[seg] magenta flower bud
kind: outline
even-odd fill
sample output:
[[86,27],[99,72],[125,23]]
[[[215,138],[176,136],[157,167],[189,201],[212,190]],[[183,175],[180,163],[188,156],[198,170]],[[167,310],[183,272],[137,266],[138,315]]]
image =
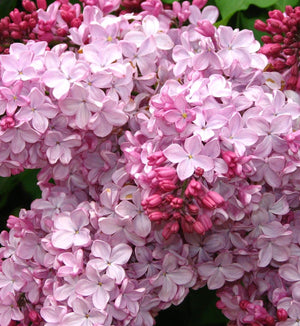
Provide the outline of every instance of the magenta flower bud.
[[27,11],[30,12],[36,11],[36,6],[34,2],[29,0],[23,0],[22,3],[23,8]]
[[268,315],[264,320],[265,324],[268,326],[273,326],[275,325],[275,321],[274,317],[273,317],[270,315]]
[[179,228],[179,224],[176,220],[176,222],[171,222],[165,225],[165,226],[162,232],[163,237],[167,240],[173,234],[174,234],[178,232],[180,227]]
[[159,182],[159,186],[163,191],[167,192],[172,191],[178,187],[170,180],[162,180]]
[[163,179],[172,179],[177,176],[177,173],[175,169],[170,167],[158,167],[160,168],[156,168],[155,171],[157,174],[158,178]]
[[227,164],[227,165],[231,165],[231,162],[238,157],[236,155],[234,152],[228,151],[223,151],[222,153],[222,157]]
[[159,206],[162,202],[162,197],[160,195],[156,194],[155,194],[151,196],[146,199],[146,203],[147,207],[150,207],[151,208]]
[[284,18],[284,17],[283,13],[279,10],[273,10],[269,12],[269,17],[275,19],[282,21]]
[[178,15],[178,12],[179,14],[181,10],[181,6],[179,2],[178,1],[174,1],[172,4],[172,9],[175,14]]
[[202,9],[206,4],[208,0],[193,0],[192,3],[192,5],[194,5],[198,7],[200,9]]
[[28,316],[30,320],[33,324],[34,325],[38,325],[41,321],[42,320],[41,317],[36,311],[32,310],[31,310],[28,315]]
[[156,212],[153,212],[148,215],[149,219],[153,222],[155,222],[163,220],[163,213],[159,211],[154,211]]
[[203,175],[204,171],[205,170],[199,167],[198,166],[195,170],[194,175],[198,177],[201,177]]
[[215,32],[215,28],[211,22],[207,20],[200,20],[202,21],[198,21],[197,24],[198,27],[195,28],[195,30],[201,34],[206,37],[211,37],[213,36]]
[[207,207],[211,209],[214,209],[220,206],[224,203],[224,199],[221,195],[216,192],[212,191],[208,191],[201,200],[203,204]]
[[296,56],[297,55],[294,55],[290,56],[288,59],[287,57],[286,64],[289,66],[291,66],[295,64],[298,60],[298,55]]
[[73,18],[70,24],[71,27],[75,27],[77,28],[81,25],[82,21],[79,17],[74,17],[76,18]]
[[38,0],[36,1],[37,3],[38,8],[45,10],[47,9],[47,4],[46,0]]
[[269,44],[264,44],[262,48],[261,49],[261,53],[265,54],[266,55],[276,55],[280,53],[281,49],[282,48],[280,44],[276,43],[267,43]]
[[261,20],[257,19],[254,24],[254,28],[260,31],[265,32],[267,27],[267,24]]
[[22,38],[22,36],[21,32],[16,31],[12,31],[10,34],[12,38],[17,40]]
[[19,26],[22,31],[23,31],[27,30],[29,26],[28,23],[29,22],[23,21],[19,23]]
[[21,22],[22,20],[20,12],[16,7],[13,11],[11,11],[9,15],[12,21],[17,24]]
[[276,313],[277,317],[279,321],[286,321],[288,317],[288,314],[286,310],[282,308],[279,308]]
[[152,166],[155,165],[159,165],[166,161],[166,157],[164,155],[162,151],[158,151],[160,152],[156,152],[148,156],[148,165]]
[[200,221],[197,221],[193,224],[193,228],[195,232],[202,235],[205,234],[205,229],[203,225]]
[[192,179],[189,183],[185,191],[185,196],[198,196],[198,195],[202,188],[201,183],[200,183],[194,179]]
[[188,207],[189,212],[193,215],[197,215],[199,212],[199,208],[198,206],[193,204],[189,204]]
[[176,197],[174,198],[173,198],[170,204],[173,208],[181,208],[183,205],[183,199],[181,198]]
[[210,218],[205,214],[203,214],[199,216],[198,219],[201,223],[203,226],[206,232],[207,231],[212,228],[212,222]]
[[250,302],[247,300],[241,300],[239,304],[240,308],[243,310],[247,310],[248,305],[249,307]]
[[191,224],[195,223],[195,219],[191,216],[187,214],[187,215],[184,216],[184,218],[187,223]]

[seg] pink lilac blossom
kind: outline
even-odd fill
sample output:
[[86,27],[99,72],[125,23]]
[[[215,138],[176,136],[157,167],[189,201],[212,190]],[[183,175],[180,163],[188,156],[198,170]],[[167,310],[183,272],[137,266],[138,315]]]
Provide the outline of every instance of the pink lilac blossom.
[[[69,325],[116,325],[153,326],[157,312],[183,300],[190,289],[205,286],[217,290],[218,306],[233,325],[292,325],[300,315],[299,236],[299,124],[300,102],[296,92],[281,90],[281,77],[274,73],[263,71],[269,61],[258,50],[258,44],[250,31],[213,26],[218,16],[217,8],[205,5],[206,1],[193,1],[193,5],[174,3],[173,10],[164,8],[160,0],[147,0],[141,4],[141,13],[115,16],[108,13],[117,9],[121,1],[85,0],[83,11],[65,1],[56,1],[46,9],[44,1],[39,2],[37,34],[42,42],[13,43],[8,54],[1,55],[0,106],[0,175],[6,177],[28,169],[39,168],[38,183],[42,191],[42,198],[34,201],[29,210],[22,209],[18,217],[10,216],[7,224],[10,231],[2,231],[0,238],[0,324],[6,326],[11,324],[48,326]],[[67,43],[48,48],[49,42],[63,40]]]

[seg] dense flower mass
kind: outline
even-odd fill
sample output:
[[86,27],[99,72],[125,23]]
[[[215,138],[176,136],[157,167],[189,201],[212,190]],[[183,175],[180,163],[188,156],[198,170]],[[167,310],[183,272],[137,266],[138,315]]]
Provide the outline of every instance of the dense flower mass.
[[[0,56],[0,150],[0,176],[7,177],[27,169],[39,169],[38,182],[43,197],[32,202],[30,210],[22,209],[18,217],[10,216],[7,224],[10,231],[1,232],[0,321],[1,326],[13,325],[78,326],[115,325],[152,326],[158,311],[182,302],[189,290],[207,285],[209,289],[217,290],[218,306],[232,323],[239,325],[287,326],[297,322],[300,311],[299,282],[300,278],[299,197],[300,97],[295,91],[282,91],[283,75],[265,71],[268,61],[250,31],[223,26],[214,27],[219,12],[215,6],[203,7],[206,1],[174,3],[172,9],[164,9],[160,0],[147,0],[141,4],[142,11],[138,14],[126,13],[116,16],[109,13],[118,9],[121,1],[85,1],[83,13],[70,10],[68,19],[59,11],[62,6],[72,6],[65,1],[56,1],[47,8],[39,8],[39,41],[30,40],[25,44],[15,43],[10,46],[9,53]],[[63,22],[68,21],[69,41],[49,48]],[[81,20],[79,25],[71,23],[75,18]]]

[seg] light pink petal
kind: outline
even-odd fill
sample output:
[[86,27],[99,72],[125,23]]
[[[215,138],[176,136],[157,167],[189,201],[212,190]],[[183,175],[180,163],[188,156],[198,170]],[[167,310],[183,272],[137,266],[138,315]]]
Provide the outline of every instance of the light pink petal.
[[92,297],[92,299],[94,306],[98,309],[103,310],[106,306],[108,302],[110,297],[108,293],[103,287],[98,285],[94,294]]
[[136,216],[133,221],[134,231],[136,234],[142,237],[147,237],[147,236],[151,231],[151,222],[148,217],[147,215],[142,213]]
[[195,161],[192,159],[187,158],[179,163],[176,170],[179,178],[180,180],[184,180],[190,177],[194,173],[195,167]]
[[258,266],[261,267],[265,267],[269,264],[272,259],[272,246],[271,244],[267,244],[265,247],[260,250],[259,255],[259,259]]
[[292,120],[290,115],[281,115],[274,118],[271,123],[271,128],[270,132],[274,134],[282,134],[292,132]]
[[86,211],[82,209],[75,209],[71,214],[71,218],[73,222],[76,226],[81,227],[87,225],[89,222],[88,216]]
[[90,240],[90,230],[86,229],[88,228],[84,228],[80,230],[80,232],[75,234],[73,239],[74,245],[79,246],[84,246],[88,244],[89,244]]
[[48,123],[49,124],[47,117],[46,119],[45,116],[40,114],[39,112],[35,112],[32,120],[32,124],[35,130],[36,129],[38,132],[43,133],[44,133],[48,127]]
[[226,280],[231,282],[241,278],[243,276],[244,272],[243,268],[240,265],[236,264],[231,264],[222,268],[221,270],[224,275]]
[[158,295],[161,300],[166,302],[172,300],[175,296],[177,291],[177,287],[175,283],[170,279],[169,280],[168,276],[163,276],[164,280],[163,279],[163,284],[161,290]]
[[171,279],[172,281],[178,285],[183,285],[188,283],[192,280],[193,276],[193,272],[187,267],[183,267],[179,269],[171,272],[167,274],[167,277]]
[[109,265],[106,271],[106,274],[110,277],[116,280],[116,283],[119,284],[122,282],[125,277],[125,272],[123,268],[118,265],[116,265],[112,264],[114,265]]
[[112,249],[111,256],[111,261],[117,264],[122,264],[120,265],[127,263],[132,253],[132,249],[129,245],[125,244],[118,244]]
[[156,43],[157,48],[161,49],[162,50],[169,50],[173,48],[174,44],[170,37],[168,35],[161,33],[161,34],[159,33],[154,36]]
[[281,277],[287,281],[292,282],[300,281],[300,276],[299,272],[296,267],[292,264],[285,264],[279,268],[279,273],[280,277]]
[[87,326],[83,324],[84,320],[82,319],[85,318],[83,314],[82,317],[76,313],[72,312],[74,313],[69,313],[64,316],[62,323],[62,325],[67,326],[83,326],[81,325]]
[[215,272],[217,268],[213,262],[202,263],[198,268],[198,271],[201,277],[207,279]]
[[131,31],[125,34],[124,40],[129,41],[127,42],[131,42],[135,44],[138,48],[146,38],[145,34],[143,32],[135,31]]
[[170,144],[163,152],[164,154],[170,162],[174,163],[178,163],[184,160],[188,157],[188,155],[183,149],[180,145],[176,144]]
[[73,233],[65,230],[61,230],[54,232],[54,234],[52,236],[52,241],[53,245],[57,248],[64,249],[68,249],[72,247],[73,243],[74,235],[74,231]]
[[96,292],[97,288],[97,286],[95,282],[92,282],[86,279],[80,279],[76,285],[76,292],[81,295],[86,296],[88,296]]
[[204,20],[208,20],[212,23],[214,23],[216,22],[219,15],[219,12],[216,6],[205,6],[202,11],[202,14],[201,19]]
[[111,253],[111,248],[109,244],[103,241],[99,240],[95,240],[92,246],[91,250],[92,254],[96,257],[102,258],[104,260],[109,261]]
[[218,269],[217,269],[214,274],[211,275],[208,280],[207,285],[208,289],[213,290],[215,290],[221,288],[225,283],[225,279],[223,273]]

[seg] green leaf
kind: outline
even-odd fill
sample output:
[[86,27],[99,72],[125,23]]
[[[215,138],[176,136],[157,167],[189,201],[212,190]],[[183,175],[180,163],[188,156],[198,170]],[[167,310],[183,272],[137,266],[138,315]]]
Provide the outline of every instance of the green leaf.
[[178,0],[162,0],[162,2],[167,4],[171,4],[176,1]]
[[240,17],[240,29],[248,29],[253,31],[254,36],[256,40],[260,41],[262,36],[266,34],[265,33],[254,29],[254,24],[256,20],[256,19],[260,19],[264,21],[265,21],[266,18],[265,17],[264,11],[258,12],[260,13],[255,16],[249,16],[249,15],[248,11],[244,12],[240,12],[238,13]]
[[250,5],[254,5],[261,8],[266,8],[275,4],[278,0],[233,0],[229,1],[225,0],[215,0],[216,2],[217,7],[218,7],[222,17],[222,20],[230,19],[236,12],[244,10],[247,10]]
[[2,18],[6,16],[16,7],[17,1],[18,0],[9,0],[11,1],[5,0],[0,0],[0,18]]
[[275,8],[280,10],[281,11],[285,11],[285,7],[288,5],[291,5],[292,7],[296,7],[294,6],[300,5],[300,1],[298,0],[280,0],[275,4]]

